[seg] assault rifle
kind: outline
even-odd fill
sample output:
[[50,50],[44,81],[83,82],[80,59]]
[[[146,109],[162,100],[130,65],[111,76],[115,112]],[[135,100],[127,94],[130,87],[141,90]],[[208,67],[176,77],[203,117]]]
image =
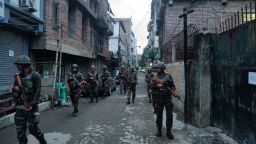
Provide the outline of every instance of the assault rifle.
[[[184,101],[180,98],[182,97],[178,96],[177,92],[174,90],[173,90],[169,87],[166,88],[171,92],[170,95],[171,96],[173,96],[180,100],[180,101],[184,103]],[[158,77],[154,77],[152,80],[154,83],[159,84],[164,84],[165,82]]]
[[19,74],[16,73],[14,77],[16,82],[17,82],[20,92],[20,96],[24,106],[26,109],[29,109],[30,106],[29,106],[25,92],[23,87],[21,83],[21,80]]
[[[83,85],[86,87],[90,86],[89,85],[89,83],[87,81],[83,80],[80,82],[74,77],[70,78],[73,79],[77,85],[81,88],[82,84]],[[74,75],[72,73],[69,72],[66,74],[70,75]]]

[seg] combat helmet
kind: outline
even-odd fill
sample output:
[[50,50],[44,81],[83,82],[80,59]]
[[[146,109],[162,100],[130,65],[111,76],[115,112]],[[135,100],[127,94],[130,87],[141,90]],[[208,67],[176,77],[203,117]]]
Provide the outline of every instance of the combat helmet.
[[72,64],[71,68],[75,68],[78,69],[78,65],[76,64]]
[[31,61],[29,57],[25,55],[22,55],[18,56],[14,64],[18,64],[31,65]]
[[165,63],[161,62],[160,62],[154,67],[159,68],[166,69]]
[[102,68],[104,69],[102,70],[104,70],[108,69],[107,68],[106,64],[105,66],[104,64]]

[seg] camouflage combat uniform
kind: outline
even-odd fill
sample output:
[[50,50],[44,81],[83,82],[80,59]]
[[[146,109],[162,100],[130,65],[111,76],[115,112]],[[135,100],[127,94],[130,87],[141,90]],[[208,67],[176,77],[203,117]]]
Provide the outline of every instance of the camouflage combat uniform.
[[108,91],[109,91],[109,86],[110,88],[111,84],[109,80],[109,79],[111,76],[110,72],[108,70],[104,70],[101,76],[101,80],[103,89],[103,93],[104,91],[103,95],[106,96]]
[[70,89],[70,96],[74,109],[73,114],[79,113],[78,112],[78,103],[81,92],[81,82],[83,81],[83,77],[81,73],[77,72],[72,72],[74,73],[69,74],[67,82]]
[[126,83],[127,79],[127,74],[128,74],[125,68],[123,67],[122,67],[119,74],[120,82],[120,94],[122,94],[124,92],[126,95],[127,87]]
[[137,77],[137,75],[135,71],[134,70],[133,68],[129,73],[127,77],[127,83],[126,81],[127,85],[127,91],[128,89],[127,98],[127,104],[130,104],[131,92],[132,94],[132,100],[133,104],[136,96],[136,86],[138,82]]
[[97,75],[95,71],[90,71],[87,75],[86,81],[89,83],[89,95],[91,99],[91,104],[94,100],[95,97],[96,102],[97,104],[98,100],[98,83],[97,78],[98,80],[98,73]]
[[[27,125],[28,125],[29,132],[38,139],[41,144],[46,144],[46,142],[44,138],[44,134],[41,131],[38,126],[40,117],[40,113],[38,111],[38,105],[40,96],[41,88],[41,79],[40,75],[36,72],[33,72],[31,68],[27,74],[21,73],[19,73],[19,74],[21,81],[22,86],[27,100],[27,103],[33,108],[29,111],[25,111],[24,109],[23,102],[21,98],[21,94],[20,90],[16,90],[14,87],[17,87],[18,85],[17,81],[14,82],[13,93],[14,99],[15,108],[16,112],[14,118],[15,123],[17,132],[17,136],[19,144],[27,144],[28,140],[26,135]],[[19,62],[20,59],[26,59],[29,61],[28,64],[30,64],[30,59],[26,56],[22,55],[23,56],[19,56],[15,64],[23,64],[23,62]]]
[[152,101],[152,93],[150,93],[151,88],[150,90],[151,86],[151,81],[153,77],[153,75],[151,71],[150,70],[146,73],[145,78],[145,79],[147,87],[147,92],[149,99],[149,103],[153,102]]
[[[158,72],[154,78],[153,79],[157,78],[161,80],[163,83],[162,87],[158,87],[154,80],[151,88],[154,93],[155,101],[155,108],[157,116],[156,119],[156,123],[158,130],[157,136],[161,136],[162,123],[163,119],[163,110],[165,106],[166,112],[166,122],[167,134],[168,138],[173,139],[173,136],[171,132],[171,129],[173,125],[173,106],[172,102],[171,91],[173,91],[175,90],[175,86],[171,75],[166,73],[164,71],[162,72]],[[161,68],[165,69],[165,66],[160,65],[160,69]]]

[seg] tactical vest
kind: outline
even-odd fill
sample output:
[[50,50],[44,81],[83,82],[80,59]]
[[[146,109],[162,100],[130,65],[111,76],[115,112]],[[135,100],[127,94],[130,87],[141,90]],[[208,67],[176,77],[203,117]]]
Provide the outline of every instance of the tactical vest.
[[[171,100],[170,91],[164,83],[164,88],[163,86],[163,88],[158,88],[156,92],[157,94],[157,98],[162,99],[170,98]],[[167,81],[169,81],[170,74],[165,73],[161,75],[158,74],[155,76],[159,78],[165,83],[167,83]]]
[[[33,78],[38,74],[35,72],[30,72],[32,73],[28,73],[25,77],[21,75],[20,74],[21,82],[22,86],[26,96],[28,103],[30,103],[33,99],[35,95],[34,94],[35,91],[33,85]],[[20,97],[17,97],[18,101],[20,102],[17,102],[21,104],[23,103]]]
[[75,73],[71,74],[72,78],[70,82],[70,89],[74,90],[72,89],[78,89],[79,88],[79,84],[82,80],[82,78],[81,74],[77,73],[73,74]]

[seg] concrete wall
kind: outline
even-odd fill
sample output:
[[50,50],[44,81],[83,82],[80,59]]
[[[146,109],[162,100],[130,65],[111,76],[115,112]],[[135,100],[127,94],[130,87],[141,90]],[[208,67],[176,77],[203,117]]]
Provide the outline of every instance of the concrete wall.
[[210,56],[213,43],[213,35],[211,34],[203,35],[205,34],[199,34],[194,37],[194,59],[189,63],[189,67],[188,74],[189,72],[188,89],[188,98],[189,116],[191,123],[199,127],[205,127],[210,125],[211,109],[211,71],[210,67],[211,65],[210,60]]
[[109,39],[109,50],[116,54],[118,50],[119,38],[120,32],[119,34],[120,30],[120,22],[115,22],[114,27],[114,32],[113,37],[112,35]]
[[109,50],[113,52],[115,55],[117,53],[118,49],[118,40],[119,42],[118,37],[111,37],[109,40]]
[[114,32],[113,36],[110,37],[118,37],[120,33],[119,34],[120,30],[120,22],[116,21],[118,22],[115,22],[114,27]]
[[[171,74],[173,78],[175,86],[176,86],[176,89],[178,93],[181,97],[181,99],[185,100],[184,99],[185,92],[184,77],[184,63],[182,62],[177,62],[175,63],[171,63],[166,65],[166,67],[167,65],[166,72]],[[173,102],[176,108],[177,108],[181,111],[184,111],[184,104],[175,98],[173,98]]]

